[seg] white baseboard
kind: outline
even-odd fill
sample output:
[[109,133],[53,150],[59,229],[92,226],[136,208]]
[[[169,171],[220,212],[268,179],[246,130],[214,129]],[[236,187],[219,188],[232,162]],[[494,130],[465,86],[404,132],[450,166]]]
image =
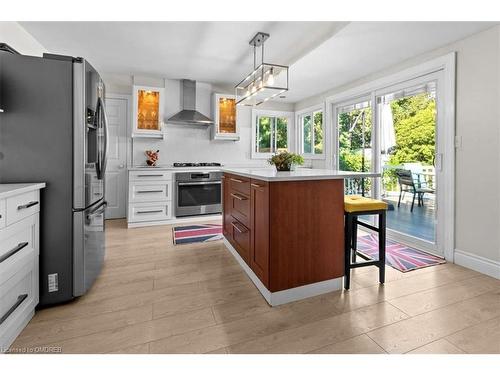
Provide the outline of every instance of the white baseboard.
[[324,281],[276,292],[270,292],[241,257],[238,253],[225,237],[223,241],[225,245],[235,258],[268,303],[270,306],[276,306],[303,299],[335,291],[342,289],[342,278],[338,278]]
[[454,263],[464,267],[468,268],[495,278],[500,280],[500,262],[491,260],[462,250],[455,249],[454,259]]
[[217,214],[213,215],[208,215],[188,217],[173,218],[168,220],[157,221],[135,222],[127,222],[127,228],[135,228],[152,226],[165,225],[175,224],[196,222],[211,221],[215,220],[222,219],[222,214]]

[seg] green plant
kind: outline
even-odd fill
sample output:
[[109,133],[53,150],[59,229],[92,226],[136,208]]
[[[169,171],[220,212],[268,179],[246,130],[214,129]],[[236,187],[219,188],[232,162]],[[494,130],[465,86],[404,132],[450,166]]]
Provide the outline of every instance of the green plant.
[[290,153],[287,151],[283,151],[276,154],[271,157],[268,161],[270,165],[275,165],[278,171],[289,171],[292,165],[302,165],[304,162],[304,158],[300,155],[294,153]]

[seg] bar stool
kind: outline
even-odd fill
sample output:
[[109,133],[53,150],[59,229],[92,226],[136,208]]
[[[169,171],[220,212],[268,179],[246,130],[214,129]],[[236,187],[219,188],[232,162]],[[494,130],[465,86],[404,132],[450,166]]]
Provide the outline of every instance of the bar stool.
[[[385,283],[386,221],[386,212],[388,205],[382,201],[355,195],[350,196],[345,196],[344,200],[345,222],[345,280],[344,287],[347,291],[350,287],[350,271],[354,268],[370,266],[374,265],[379,268],[379,279],[380,283]],[[379,260],[374,260],[362,254],[357,252],[357,233],[358,225],[368,228],[378,233],[379,239]],[[378,227],[359,221],[358,217],[364,215],[378,215]],[[356,263],[356,254],[367,261]]]

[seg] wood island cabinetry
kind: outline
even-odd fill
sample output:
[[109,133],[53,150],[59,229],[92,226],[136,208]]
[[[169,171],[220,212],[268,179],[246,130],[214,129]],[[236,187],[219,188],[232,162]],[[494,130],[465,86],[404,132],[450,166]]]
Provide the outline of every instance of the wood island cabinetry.
[[344,254],[343,209],[343,179],[330,179],[310,181],[266,181],[224,172],[223,223],[225,238],[264,287],[271,294],[313,284],[340,279],[343,275]]

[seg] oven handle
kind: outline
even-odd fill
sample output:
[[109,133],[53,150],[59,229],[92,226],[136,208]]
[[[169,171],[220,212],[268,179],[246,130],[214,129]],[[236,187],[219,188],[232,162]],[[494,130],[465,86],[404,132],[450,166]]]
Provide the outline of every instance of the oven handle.
[[180,186],[199,185],[203,185],[216,184],[221,184],[221,181],[203,181],[201,182],[178,182],[176,183]]

